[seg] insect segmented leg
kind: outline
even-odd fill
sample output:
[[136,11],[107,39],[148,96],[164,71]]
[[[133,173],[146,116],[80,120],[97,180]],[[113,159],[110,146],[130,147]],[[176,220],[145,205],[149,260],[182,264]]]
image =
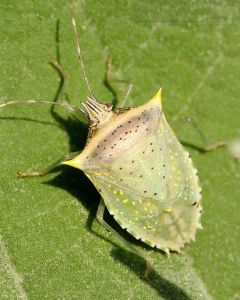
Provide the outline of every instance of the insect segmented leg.
[[151,265],[149,256],[141,251],[135,247],[130,243],[127,242],[124,238],[120,236],[118,232],[109,225],[104,219],[104,212],[106,205],[105,207],[104,201],[105,200],[101,199],[99,204],[97,212],[96,217],[100,224],[101,224],[108,230],[112,233],[120,240],[122,244],[126,246],[131,252],[140,257],[146,261],[146,268],[144,274],[144,279],[147,279],[149,274],[151,270]]
[[68,76],[59,63],[53,59],[49,62],[58,73],[60,77],[60,83],[58,92],[54,100],[57,101],[59,99],[61,101],[66,100],[64,99],[66,87],[68,78]]
[[126,93],[123,99],[119,102],[122,104],[118,106],[121,108],[122,108],[131,91],[133,86],[131,82],[127,80],[124,80],[112,77],[112,60],[113,59],[109,58],[106,63],[106,69],[104,83],[105,85],[113,95],[113,101],[117,102],[117,97],[116,93],[111,84],[111,82],[115,82],[119,83],[126,84],[128,85]]
[[195,120],[191,117],[188,117],[184,118],[184,120],[191,124],[198,134],[202,140],[204,146],[200,147],[195,147],[202,152],[209,152],[215,150],[219,148],[228,146],[228,143],[225,141],[219,141],[213,144],[209,145],[208,146],[207,140],[204,134],[197,124]]
[[17,174],[19,178],[34,177],[38,177],[46,175],[50,173],[57,167],[60,166],[63,161],[69,160],[75,157],[79,154],[80,154],[80,151],[76,151],[78,152],[72,152],[66,155],[60,159],[59,159],[49,166],[39,171],[27,171],[25,172],[19,171]]
[[226,141],[219,141],[219,142],[206,146],[203,148],[205,152],[213,151],[214,150],[221,147],[226,147],[228,145]]

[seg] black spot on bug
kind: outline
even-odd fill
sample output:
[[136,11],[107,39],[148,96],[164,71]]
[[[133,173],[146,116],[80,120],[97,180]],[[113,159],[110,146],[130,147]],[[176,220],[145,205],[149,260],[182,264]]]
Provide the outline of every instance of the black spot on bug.
[[164,179],[167,177],[165,175],[161,177]]
[[147,193],[146,189],[145,191],[144,189],[144,193]]
[[122,167],[118,168],[121,170],[122,170]]
[[165,164],[163,164],[163,167],[165,167]]
[[197,202],[195,202],[191,205],[193,206],[197,204]]
[[132,163],[136,162],[134,161],[133,159]]
[[158,194],[155,192],[154,195],[155,196]]
[[138,176],[141,178],[144,176],[142,175]]
[[155,168],[153,167],[150,169],[153,170]]

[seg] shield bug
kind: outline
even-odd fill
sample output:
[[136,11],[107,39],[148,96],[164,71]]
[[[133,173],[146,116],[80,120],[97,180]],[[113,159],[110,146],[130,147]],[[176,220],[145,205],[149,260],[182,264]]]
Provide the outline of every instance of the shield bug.
[[[189,155],[184,149],[167,122],[162,108],[161,89],[144,105],[133,108],[118,108],[114,110],[112,105],[102,104],[92,93],[84,66],[77,34],[74,16],[72,20],[78,57],[89,93],[88,99],[79,106],[75,106],[65,101],[57,103],[34,100],[3,103],[0,107],[18,103],[43,103],[63,106],[73,113],[86,115],[90,123],[86,146],[80,154],[71,154],[72,159],[67,158],[62,163],[82,170],[92,182],[102,196],[97,215],[98,220],[106,227],[115,234],[125,243],[124,239],[104,221],[103,214],[106,207],[115,220],[134,237],[153,247],[163,250],[168,254],[170,250],[179,251],[187,243],[195,239],[197,229],[201,227],[200,217],[201,213],[201,191],[196,170]],[[147,260],[146,255],[136,248],[127,243],[128,248]],[[43,173],[35,172],[31,173],[21,173],[20,176],[32,176],[43,175]],[[147,276],[149,269],[149,265],[144,275]],[[60,66],[54,65],[61,71]]]

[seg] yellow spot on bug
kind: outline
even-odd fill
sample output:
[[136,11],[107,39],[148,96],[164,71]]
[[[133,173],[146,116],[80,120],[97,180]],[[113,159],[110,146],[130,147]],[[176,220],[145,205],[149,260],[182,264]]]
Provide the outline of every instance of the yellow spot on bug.
[[117,194],[117,191],[115,190],[112,192],[115,194]]
[[116,201],[119,202],[119,198],[116,198]]
[[172,210],[172,208],[170,207],[165,209],[164,210],[164,211],[170,213]]
[[135,205],[137,203],[134,201],[132,201],[132,204]]
[[124,199],[123,202],[123,203],[127,203],[128,201],[128,199]]
[[121,189],[120,191],[120,195],[123,195],[123,191]]

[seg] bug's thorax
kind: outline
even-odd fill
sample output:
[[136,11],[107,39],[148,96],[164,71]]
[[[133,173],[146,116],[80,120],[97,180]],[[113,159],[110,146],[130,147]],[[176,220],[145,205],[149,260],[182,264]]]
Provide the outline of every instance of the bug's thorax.
[[91,99],[84,103],[84,107],[88,114],[90,122],[88,139],[87,144],[82,153],[72,160],[64,163],[83,170],[94,168],[98,166],[100,167],[104,165],[106,166],[110,163],[127,149],[131,147],[139,141],[151,134],[151,133],[157,126],[160,117],[163,117],[161,102],[161,90],[159,90],[154,97],[149,100],[146,104],[129,110],[117,111],[119,110],[113,111],[111,107],[100,103],[95,100]]

